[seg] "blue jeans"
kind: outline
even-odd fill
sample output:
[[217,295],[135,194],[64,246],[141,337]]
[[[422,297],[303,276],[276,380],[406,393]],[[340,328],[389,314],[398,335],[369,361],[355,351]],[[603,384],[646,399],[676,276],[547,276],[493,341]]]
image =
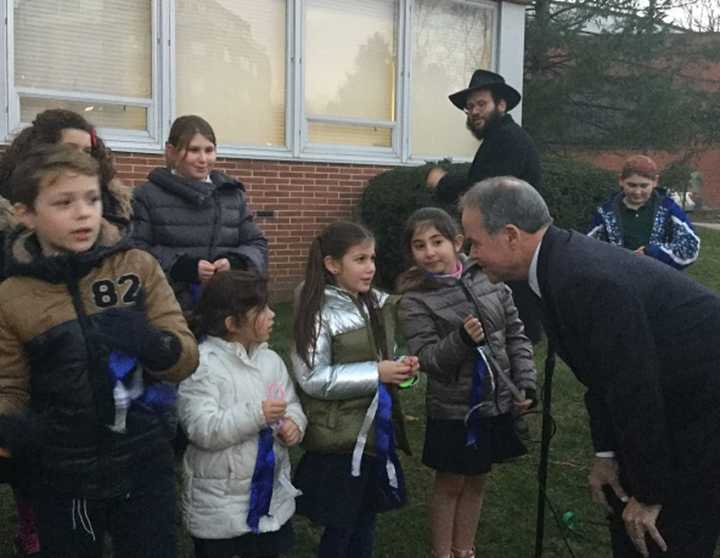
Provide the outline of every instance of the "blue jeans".
[[375,534],[375,525],[376,513],[363,512],[353,528],[338,528],[326,527],[321,538],[318,553],[318,558],[372,558]]

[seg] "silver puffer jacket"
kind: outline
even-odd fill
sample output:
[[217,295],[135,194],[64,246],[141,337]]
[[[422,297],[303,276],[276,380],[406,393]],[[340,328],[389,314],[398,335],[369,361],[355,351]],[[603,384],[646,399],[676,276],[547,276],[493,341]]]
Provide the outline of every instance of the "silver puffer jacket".
[[[353,453],[356,457],[364,452],[374,454],[374,429],[370,428],[377,406],[375,402],[379,379],[377,341],[393,347],[394,322],[392,315],[391,297],[378,291],[373,291],[380,308],[379,317],[383,324],[385,340],[374,340],[365,310],[361,310],[348,292],[333,286],[325,288],[323,305],[317,317],[318,336],[316,346],[308,352],[310,367],[296,354],[292,355],[293,372],[300,388],[299,394],[309,422],[303,443],[305,450],[324,453]],[[390,391],[393,402],[393,420],[397,447],[409,452],[401,411],[395,387],[391,385]],[[367,444],[363,441],[367,435]]]
[[[377,390],[378,380],[378,359],[354,362],[333,362],[333,340],[344,334],[367,328],[366,318],[361,312],[349,293],[335,286],[329,286],[325,289],[323,306],[318,315],[319,329],[316,347],[309,349],[308,360],[315,365],[311,368],[294,352],[292,356],[293,371],[300,386],[305,393],[315,398],[327,400],[340,400],[371,395]],[[390,296],[374,289],[378,304],[381,308]]]

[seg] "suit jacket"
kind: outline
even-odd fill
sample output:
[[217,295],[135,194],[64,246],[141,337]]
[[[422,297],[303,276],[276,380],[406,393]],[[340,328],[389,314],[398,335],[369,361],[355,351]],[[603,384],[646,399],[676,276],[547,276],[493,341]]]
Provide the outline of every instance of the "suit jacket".
[[485,137],[476,154],[469,170],[467,178],[448,174],[443,177],[438,184],[436,191],[437,198],[443,202],[455,204],[460,196],[466,192],[472,185],[484,179],[499,176],[515,176],[526,181],[542,193],[543,181],[539,155],[532,139],[522,127],[515,123],[511,115],[505,114],[487,130]]
[[575,232],[550,227],[543,239],[538,260],[538,275],[546,329],[558,352],[581,382],[588,387],[586,402],[595,450],[614,450],[619,459],[627,491],[643,503],[661,503],[688,492],[717,491],[720,466],[720,297],[684,274],[648,257],[642,257]]

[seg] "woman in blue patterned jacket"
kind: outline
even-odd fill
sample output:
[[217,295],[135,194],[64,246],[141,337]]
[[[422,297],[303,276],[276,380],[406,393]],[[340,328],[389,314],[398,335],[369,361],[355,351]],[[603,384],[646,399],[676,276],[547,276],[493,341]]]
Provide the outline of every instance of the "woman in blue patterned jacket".
[[658,182],[658,173],[656,163],[648,156],[638,155],[626,160],[619,178],[621,190],[596,210],[589,235],[594,238],[627,248],[636,254],[650,256],[677,269],[684,269],[697,259],[700,247],[700,240],[684,211],[668,196],[656,189]]

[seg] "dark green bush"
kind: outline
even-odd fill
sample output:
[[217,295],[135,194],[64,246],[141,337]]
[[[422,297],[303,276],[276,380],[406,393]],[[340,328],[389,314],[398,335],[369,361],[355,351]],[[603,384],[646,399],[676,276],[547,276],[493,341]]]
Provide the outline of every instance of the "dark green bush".
[[[402,240],[405,220],[418,208],[429,206],[439,206],[454,213],[455,208],[445,206],[437,200],[425,186],[425,176],[430,166],[426,165],[419,167],[399,167],[378,175],[370,181],[360,201],[360,213],[362,220],[375,234],[377,245],[377,283],[387,289],[391,288],[398,273],[406,267]],[[545,181],[543,192],[556,223],[561,227],[574,228],[584,232],[589,226],[594,208],[608,197],[609,193],[617,189],[617,177],[612,173],[572,159],[544,158],[543,165]],[[469,164],[442,164],[449,172],[467,175]]]
[[542,162],[544,178],[543,194],[556,225],[565,228],[586,232],[589,228],[595,208],[606,200],[613,193],[619,191],[616,173],[593,166],[587,163],[567,158],[553,157],[545,157]]

